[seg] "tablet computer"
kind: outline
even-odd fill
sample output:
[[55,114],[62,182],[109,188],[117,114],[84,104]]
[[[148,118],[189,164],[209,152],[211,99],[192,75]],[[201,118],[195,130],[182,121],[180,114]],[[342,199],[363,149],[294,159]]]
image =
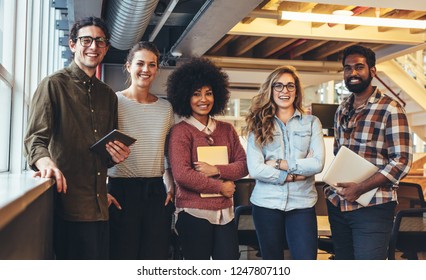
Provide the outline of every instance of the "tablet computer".
[[129,146],[134,143],[136,139],[124,133],[117,129],[115,129],[109,133],[102,138],[91,146],[90,150],[104,156],[108,156],[109,154],[107,151],[105,146],[108,142],[119,141],[124,144],[124,145]]

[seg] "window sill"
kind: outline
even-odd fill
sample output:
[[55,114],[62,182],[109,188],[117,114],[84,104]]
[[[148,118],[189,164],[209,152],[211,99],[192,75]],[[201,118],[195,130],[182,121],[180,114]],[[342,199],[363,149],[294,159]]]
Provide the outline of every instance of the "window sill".
[[47,178],[32,178],[32,172],[26,172],[22,174],[0,174],[0,230],[21,213],[34,201],[41,195],[54,185],[54,180]]

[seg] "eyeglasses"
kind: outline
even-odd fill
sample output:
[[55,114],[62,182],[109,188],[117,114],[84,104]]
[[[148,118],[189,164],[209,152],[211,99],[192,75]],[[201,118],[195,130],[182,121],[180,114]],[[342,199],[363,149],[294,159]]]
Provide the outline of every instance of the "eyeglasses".
[[288,88],[287,89],[288,92],[292,92],[296,90],[296,85],[293,83],[289,83],[285,85],[284,84],[280,82],[277,82],[272,84],[272,89],[276,91],[277,92],[283,92],[284,88]]
[[81,46],[86,47],[90,47],[92,44],[94,40],[95,42],[97,47],[102,48],[103,48],[107,47],[109,43],[107,38],[102,37],[98,37],[94,38],[90,36],[82,36],[75,39],[78,40],[79,38]]

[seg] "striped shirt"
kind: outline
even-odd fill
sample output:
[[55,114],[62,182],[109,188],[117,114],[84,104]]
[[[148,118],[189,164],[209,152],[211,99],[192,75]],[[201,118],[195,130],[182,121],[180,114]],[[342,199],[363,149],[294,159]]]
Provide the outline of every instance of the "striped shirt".
[[[397,200],[396,190],[401,179],[407,175],[411,166],[412,160],[412,141],[406,116],[402,107],[395,101],[389,97],[380,93],[377,87],[366,103],[358,108],[353,109],[354,96],[353,94],[339,106],[335,116],[335,134],[334,153],[335,155],[341,146],[345,146],[361,156],[375,165],[379,168],[379,172],[389,180],[389,185],[380,186],[374,197],[369,204],[369,206],[376,205]],[[351,203],[338,196],[330,186],[325,189],[326,197],[336,206],[340,205],[341,211],[349,211],[361,208],[362,206],[356,202]]]
[[174,123],[174,117],[172,108],[170,104],[167,100],[160,98],[155,102],[147,104],[143,104],[125,97],[121,92],[117,92],[118,102],[118,128],[125,133],[137,139],[137,141],[130,148],[131,152],[128,158],[121,163],[116,165],[108,170],[109,177],[142,177],[146,178],[157,177],[161,177],[168,166],[165,157],[165,148],[166,138],[170,130]]

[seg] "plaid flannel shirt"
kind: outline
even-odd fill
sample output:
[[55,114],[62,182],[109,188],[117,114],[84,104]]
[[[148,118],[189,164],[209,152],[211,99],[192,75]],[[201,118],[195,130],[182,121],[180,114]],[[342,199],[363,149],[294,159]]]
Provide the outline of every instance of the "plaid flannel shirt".
[[[407,175],[411,166],[412,160],[412,141],[407,119],[403,108],[395,101],[389,97],[380,93],[380,91],[376,88],[365,105],[353,110],[354,95],[353,94],[340,105],[335,115],[335,122],[334,126],[335,132],[334,153],[335,155],[341,146],[345,146],[379,167],[379,172],[389,180],[389,184],[380,187],[368,206],[376,205],[397,200],[396,190],[401,179]],[[336,206],[340,205],[341,211],[351,211],[364,207],[356,202],[349,202],[337,195],[333,188],[328,186],[325,189],[325,196]]]

